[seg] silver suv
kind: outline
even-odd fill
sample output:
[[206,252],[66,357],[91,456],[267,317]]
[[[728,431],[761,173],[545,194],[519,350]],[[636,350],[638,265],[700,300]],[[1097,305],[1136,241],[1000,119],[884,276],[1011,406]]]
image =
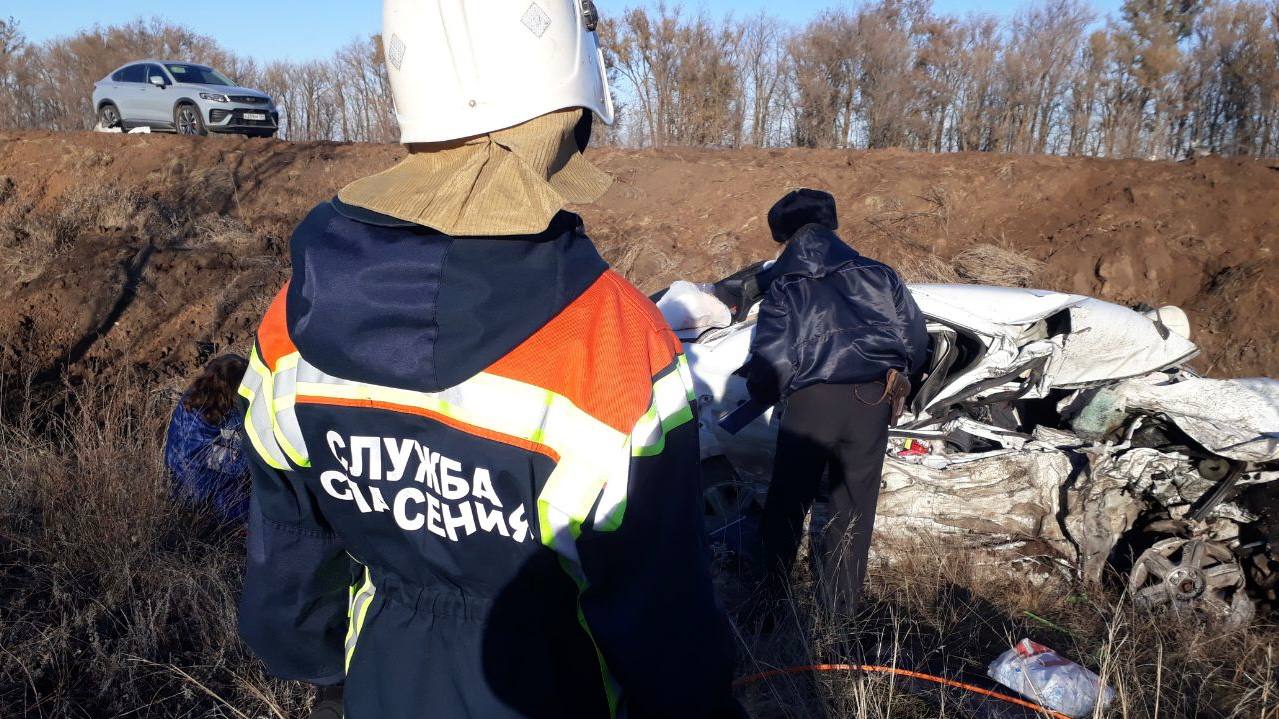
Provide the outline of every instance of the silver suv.
[[105,128],[119,127],[124,130],[142,126],[190,135],[206,135],[210,132],[237,133],[251,136],[272,137],[278,130],[278,110],[269,95],[257,90],[240,87],[213,68],[191,63],[147,60],[126,64],[94,84],[93,101],[99,124]]

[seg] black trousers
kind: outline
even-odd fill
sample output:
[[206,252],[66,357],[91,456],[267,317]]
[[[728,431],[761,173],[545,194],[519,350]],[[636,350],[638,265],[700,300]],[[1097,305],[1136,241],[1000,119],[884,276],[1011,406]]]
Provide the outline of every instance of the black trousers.
[[768,492],[761,531],[768,589],[777,593],[786,586],[800,544],[804,519],[820,488],[822,474],[829,474],[830,516],[819,546],[823,594],[829,609],[839,615],[852,616],[862,591],[881,478],[892,404],[878,401],[885,391],[882,382],[857,385],[815,385],[795,392],[788,400],[782,417],[771,485]]

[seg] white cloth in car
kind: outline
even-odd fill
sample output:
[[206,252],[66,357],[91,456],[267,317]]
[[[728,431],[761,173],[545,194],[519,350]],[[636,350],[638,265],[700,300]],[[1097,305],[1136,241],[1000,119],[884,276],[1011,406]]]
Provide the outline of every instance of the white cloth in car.
[[731,324],[731,311],[726,305],[714,296],[709,285],[700,286],[686,281],[676,281],[656,304],[668,324],[677,332],[684,330],[704,330],[727,327]]

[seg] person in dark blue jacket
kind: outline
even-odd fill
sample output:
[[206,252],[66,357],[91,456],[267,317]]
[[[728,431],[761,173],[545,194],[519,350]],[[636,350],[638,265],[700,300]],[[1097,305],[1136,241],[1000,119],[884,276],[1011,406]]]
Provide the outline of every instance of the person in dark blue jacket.
[[592,3],[566,0],[511,4],[479,0],[385,0],[383,41],[406,159],[384,172],[357,180],[312,210],[291,236],[292,276],[261,319],[241,393],[253,480],[239,632],[272,675],[326,687],[342,684],[346,719],[737,719],[744,714],[733,694],[734,644],[731,626],[714,593],[699,471],[699,436],[691,374],[680,343],[653,304],[607,266],[569,205],[595,202],[611,181],[584,156],[594,118],[608,123],[612,114]]
[[911,388],[907,378],[923,367],[928,353],[928,337],[924,318],[897,273],[885,264],[864,257],[839,239],[834,198],[826,192],[804,189],[787,194],[768,214],[774,239],[787,245],[777,261],[758,275],[759,286],[766,289],[746,371],[751,398],[765,406],[785,401],[771,482],[761,531],[768,591],[774,598],[784,586],[794,562],[806,513],[819,490],[822,475],[829,472],[831,515],[823,536],[824,594],[831,610],[843,616],[854,613],[864,578],[889,426]]
[[165,463],[175,484],[175,493],[182,499],[210,507],[224,523],[243,523],[248,507],[248,464],[241,451],[240,432],[244,415],[236,403],[236,391],[248,366],[245,358],[235,355],[226,355],[211,361],[185,392],[175,408],[168,426],[165,449]]

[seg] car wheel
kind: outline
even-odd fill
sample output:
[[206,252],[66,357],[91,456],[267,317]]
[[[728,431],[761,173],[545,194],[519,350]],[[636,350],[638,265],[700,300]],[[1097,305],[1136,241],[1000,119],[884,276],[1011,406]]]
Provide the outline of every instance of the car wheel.
[[1149,609],[1168,609],[1193,612],[1235,626],[1245,626],[1254,616],[1256,608],[1246,592],[1246,575],[1230,549],[1222,543],[1193,538],[1172,537],[1156,543],[1138,558],[1129,577],[1129,590],[1137,606]]
[[179,105],[175,108],[174,121],[175,128],[179,134],[194,136],[207,136],[208,131],[204,124],[197,107],[193,105],[184,103]]
[[99,109],[98,114],[99,125],[104,128],[107,129],[121,126],[121,117],[118,109],[114,104],[106,103]]

